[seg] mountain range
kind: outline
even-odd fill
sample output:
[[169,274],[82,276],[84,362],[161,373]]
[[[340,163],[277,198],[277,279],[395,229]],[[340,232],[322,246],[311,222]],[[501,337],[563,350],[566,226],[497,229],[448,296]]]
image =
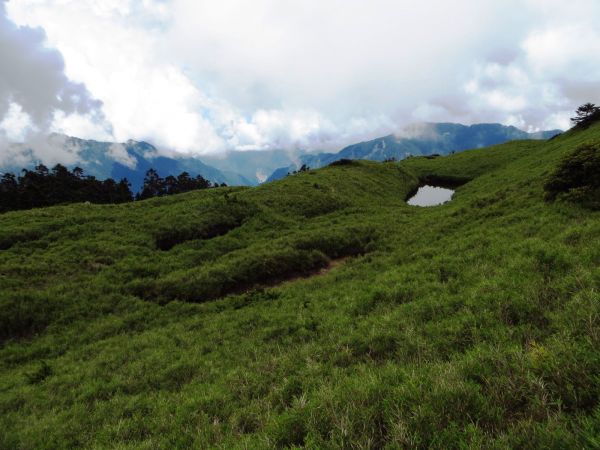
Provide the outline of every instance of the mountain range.
[[561,129],[529,133],[512,126],[506,126],[499,124],[477,124],[469,126],[451,123],[425,123],[409,126],[398,135],[390,135],[376,139],[348,146],[336,153],[305,154],[300,156],[297,163],[284,167],[279,168],[273,172],[267,181],[272,181],[283,178],[289,173],[304,165],[313,168],[319,168],[341,159],[361,159],[379,161],[391,159],[401,160],[411,156],[420,156],[436,154],[444,155],[465,150],[485,147],[505,143],[510,141],[530,139],[543,140],[549,139],[561,133]]
[[[122,143],[88,140],[57,134],[50,135],[44,145],[55,149],[55,153],[67,155],[68,163],[62,162],[70,168],[79,166],[88,174],[100,179],[113,178],[117,180],[127,177],[134,192],[139,191],[147,170],[154,167],[161,176],[176,175],[184,171],[193,176],[200,175],[213,182],[231,185],[256,185],[266,181],[274,181],[305,165],[311,168],[319,168],[341,159],[362,159],[380,161],[391,159],[400,160],[410,156],[443,154],[504,143],[509,141],[525,139],[548,139],[562,132],[558,130],[529,133],[512,126],[493,124],[466,125],[447,123],[427,123],[409,126],[396,135],[391,135],[347,146],[337,153],[291,152],[280,150],[252,151],[230,151],[223,155],[205,155],[198,157],[173,155],[167,156],[150,143],[132,140]],[[0,172],[19,173],[22,168],[32,168],[39,162],[31,148],[24,144],[14,144],[11,148],[12,159],[0,165]]]
[[[42,145],[52,148],[59,149],[61,154],[68,155],[69,163],[62,163],[70,168],[78,166],[84,169],[85,173],[101,179],[112,178],[116,180],[127,178],[134,192],[140,191],[147,169],[154,168],[162,176],[177,175],[184,171],[193,176],[200,175],[209,180],[216,183],[225,183],[229,185],[252,185],[257,184],[238,174],[226,170],[222,171],[203,162],[199,158],[182,156],[172,157],[161,154],[155,146],[147,142],[130,140],[124,143],[105,142],[93,140],[87,140],[53,133]],[[14,144],[10,152],[14,155],[11,162],[0,166],[0,172],[8,172],[19,173],[23,167],[30,169],[40,162],[30,148],[24,144]]]

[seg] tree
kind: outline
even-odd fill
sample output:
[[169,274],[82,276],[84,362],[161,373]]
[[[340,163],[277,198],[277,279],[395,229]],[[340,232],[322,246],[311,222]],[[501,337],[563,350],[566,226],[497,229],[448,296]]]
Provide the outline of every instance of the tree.
[[167,195],[171,195],[176,194],[180,192],[180,186],[177,178],[171,175],[170,175],[165,178],[164,182],[165,188],[165,194]]
[[61,164],[56,164],[52,169],[52,175],[56,177],[68,178],[72,175],[66,167]]
[[211,182],[207,180],[203,177],[201,175],[197,175],[195,179],[194,180],[194,189],[206,189],[211,187]]
[[183,192],[189,191],[194,189],[194,181],[191,177],[189,173],[184,171],[179,175],[177,177],[177,181],[178,189]]
[[4,191],[5,190],[9,191],[14,190],[18,187],[18,185],[17,180],[15,175],[11,173],[4,173],[0,179],[0,189]]
[[[304,172],[308,172],[310,169],[309,165],[303,164],[299,169],[292,172],[291,174],[296,174]],[[289,175],[290,175],[289,171],[288,174]]]
[[6,211],[14,209],[18,206],[18,183],[15,175],[11,173],[5,173],[0,179],[0,212]]
[[49,174],[49,170],[48,169],[45,165],[40,163],[41,164],[39,164],[35,166],[35,173],[41,176],[46,176]]
[[132,201],[132,195],[129,182],[123,178],[118,184],[111,178],[101,181],[92,176],[84,176],[82,169],[76,168],[71,172],[64,165],[58,164],[49,171],[44,165],[38,165],[33,172],[24,168],[19,178],[9,173],[0,176],[0,212],[78,202],[88,201],[92,203],[120,203]]
[[127,179],[123,177],[119,182],[116,188],[117,192],[116,199],[115,203],[124,203],[133,201],[133,195],[131,191],[131,185]]
[[587,128],[593,123],[600,120],[600,107],[599,107],[592,103],[586,103],[578,108],[576,111],[576,116],[570,119],[573,124],[575,128]]
[[158,196],[178,194],[188,192],[194,190],[206,189],[219,186],[218,184],[212,185],[212,183],[201,175],[192,178],[188,172],[183,172],[177,176],[170,175],[163,179],[155,169],[149,169],[144,180],[144,184],[141,191],[136,196],[136,200],[142,200]]
[[156,170],[151,168],[147,171],[144,179],[144,183],[141,191],[137,195],[135,199],[142,200],[157,196],[161,196],[166,194],[166,188],[164,180],[160,176]]
[[83,169],[79,167],[75,167],[72,171],[72,173],[75,177],[80,179],[83,178],[84,174],[84,173]]

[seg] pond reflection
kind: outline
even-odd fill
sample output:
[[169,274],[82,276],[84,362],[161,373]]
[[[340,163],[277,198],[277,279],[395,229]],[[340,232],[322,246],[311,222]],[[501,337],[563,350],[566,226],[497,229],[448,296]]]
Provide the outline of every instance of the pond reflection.
[[428,185],[420,186],[414,197],[413,195],[406,203],[413,206],[420,206],[425,207],[441,205],[451,200],[455,190]]

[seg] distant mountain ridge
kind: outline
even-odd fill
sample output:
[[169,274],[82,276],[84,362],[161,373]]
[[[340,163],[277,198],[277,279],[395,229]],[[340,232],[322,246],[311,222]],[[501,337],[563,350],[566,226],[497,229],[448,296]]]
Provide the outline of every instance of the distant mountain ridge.
[[[130,140],[124,143],[118,143],[87,140],[58,134],[54,134],[48,137],[48,145],[61,147],[68,150],[72,155],[73,162],[65,165],[71,168],[78,166],[82,168],[87,175],[92,175],[100,179],[112,178],[118,180],[125,177],[131,183],[133,192],[138,192],[143,184],[145,174],[148,169],[153,168],[163,177],[170,175],[177,175],[185,171],[194,176],[201,175],[209,181],[217,183],[225,183],[229,185],[250,185],[255,183],[236,173],[221,170],[203,163],[200,159],[193,157],[171,157],[160,155],[156,147],[147,142]],[[29,169],[36,165],[37,161],[32,151],[23,144],[16,144],[13,148],[19,147],[20,154],[17,160],[27,162],[22,165],[15,163],[5,167],[0,167],[0,172],[8,172],[19,173],[24,167]]]
[[306,165],[311,168],[319,168],[341,159],[362,159],[380,161],[393,158],[399,160],[412,156],[438,154],[445,155],[454,152],[500,144],[513,140],[532,139],[546,140],[562,132],[561,130],[554,130],[529,133],[512,126],[506,126],[499,124],[478,124],[469,126],[451,123],[426,123],[407,127],[400,136],[391,135],[351,145],[336,153],[305,154],[300,156],[298,163],[285,167],[277,168],[266,181],[273,181],[284,177],[290,172],[298,169],[301,165]]
[[203,155],[202,160],[206,163],[222,171],[226,171],[238,173],[255,184],[259,184],[263,182],[279,167],[291,165],[297,158],[297,154],[284,150],[281,149],[277,150],[258,150],[230,151],[223,155]]
[[[341,159],[363,159],[381,161],[392,158],[399,160],[412,156],[442,154],[499,144],[514,140],[527,139],[549,139],[562,131],[558,130],[528,133],[515,127],[496,124],[480,124],[468,126],[450,123],[428,123],[409,126],[399,135],[391,135],[347,146],[337,153],[294,153],[283,150],[247,151],[231,151],[223,155],[204,155],[201,159],[194,157],[161,155],[156,147],[147,142],[130,140],[123,143],[106,142],[82,139],[59,134],[50,135],[44,145],[55,148],[56,153],[66,156],[70,163],[62,163],[71,169],[79,165],[86,173],[101,179],[112,178],[116,180],[127,178],[134,192],[140,191],[146,171],[153,167],[162,177],[177,175],[184,171],[193,176],[201,175],[212,182],[234,185],[256,185],[266,181],[273,181],[284,177],[304,164],[312,168],[319,168]],[[23,144],[13,144],[10,153],[14,156],[10,162],[0,163],[0,172],[20,173],[23,168],[31,169],[39,162],[32,150]]]

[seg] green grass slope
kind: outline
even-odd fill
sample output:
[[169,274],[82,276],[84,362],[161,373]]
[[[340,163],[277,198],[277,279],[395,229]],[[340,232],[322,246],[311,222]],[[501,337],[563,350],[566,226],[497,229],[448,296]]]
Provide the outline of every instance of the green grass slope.
[[[75,205],[0,215],[0,448],[322,448],[579,448],[600,446],[600,213],[564,202],[545,203],[543,186],[560,161],[582,143],[600,142],[600,125],[547,142],[523,141],[436,159],[414,158],[398,163],[355,162],[303,173],[257,188],[222,188],[115,206]],[[409,207],[404,201],[423,179],[471,180],[457,189],[453,202],[434,208]]]

